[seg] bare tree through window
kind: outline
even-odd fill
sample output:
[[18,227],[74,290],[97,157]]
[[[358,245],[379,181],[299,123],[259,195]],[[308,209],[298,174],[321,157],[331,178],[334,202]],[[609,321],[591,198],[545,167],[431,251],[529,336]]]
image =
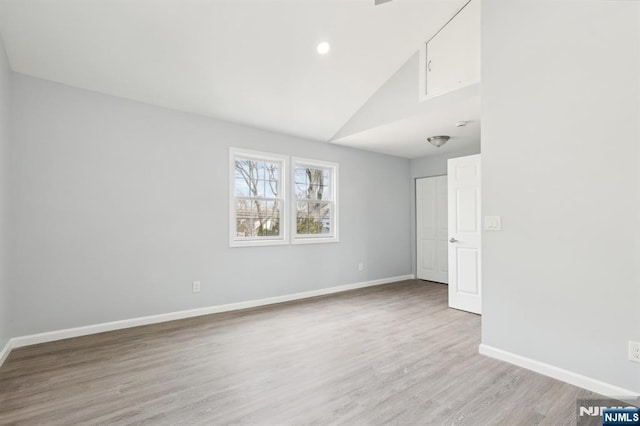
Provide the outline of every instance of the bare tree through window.
[[331,200],[330,171],[326,169],[299,165],[295,167],[294,179],[296,198],[296,233],[299,235],[310,235],[327,234],[331,232]]
[[[230,247],[288,244],[338,242],[337,223],[337,180],[338,164],[317,160],[303,159],[277,154],[264,153],[236,148],[230,148]],[[290,169],[293,175],[286,179]]]
[[234,190],[236,201],[236,236],[241,237],[267,237],[280,235],[281,207],[279,188],[281,169],[280,163],[250,159],[236,158],[235,163],[235,174]]

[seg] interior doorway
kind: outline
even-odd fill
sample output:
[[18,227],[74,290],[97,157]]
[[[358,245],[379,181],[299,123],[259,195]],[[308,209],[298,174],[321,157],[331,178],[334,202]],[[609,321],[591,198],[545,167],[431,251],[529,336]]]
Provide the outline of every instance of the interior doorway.
[[448,283],[448,206],[447,195],[448,187],[446,175],[416,179],[416,252],[417,258],[416,275],[418,279],[444,283]]

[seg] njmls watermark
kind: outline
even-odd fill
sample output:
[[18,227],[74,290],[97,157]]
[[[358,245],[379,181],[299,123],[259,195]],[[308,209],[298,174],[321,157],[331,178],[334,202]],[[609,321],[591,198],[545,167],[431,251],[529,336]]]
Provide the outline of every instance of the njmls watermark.
[[629,401],[626,397],[624,401],[613,399],[578,399],[576,405],[577,413],[577,426],[602,426],[617,425],[640,426],[640,397]]

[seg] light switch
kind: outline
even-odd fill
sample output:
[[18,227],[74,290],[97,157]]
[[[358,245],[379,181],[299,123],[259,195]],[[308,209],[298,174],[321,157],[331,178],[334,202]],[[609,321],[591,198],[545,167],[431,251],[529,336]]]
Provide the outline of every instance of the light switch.
[[499,216],[485,216],[484,225],[484,229],[488,231],[500,231],[501,229],[501,217]]

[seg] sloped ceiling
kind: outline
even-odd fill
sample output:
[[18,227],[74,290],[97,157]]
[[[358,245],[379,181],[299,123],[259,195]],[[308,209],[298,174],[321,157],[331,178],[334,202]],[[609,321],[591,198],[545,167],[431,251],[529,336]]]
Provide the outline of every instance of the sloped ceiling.
[[[465,0],[396,0],[377,7],[368,0],[0,0],[0,29],[13,71],[90,90],[327,142],[407,60],[422,42],[440,28],[463,4]],[[331,43],[331,52],[325,56],[317,55],[316,44],[325,40]]]
[[[480,152],[480,128],[481,110],[480,83],[475,83],[422,102],[418,100],[419,87],[418,80],[419,56],[416,52],[367,102],[340,130],[332,139],[332,143],[408,158],[417,158],[425,156],[454,153],[460,151],[467,152],[471,151]],[[427,142],[428,136],[447,135],[451,137],[447,144],[438,149]],[[457,127],[458,122],[465,122],[465,127]]]

